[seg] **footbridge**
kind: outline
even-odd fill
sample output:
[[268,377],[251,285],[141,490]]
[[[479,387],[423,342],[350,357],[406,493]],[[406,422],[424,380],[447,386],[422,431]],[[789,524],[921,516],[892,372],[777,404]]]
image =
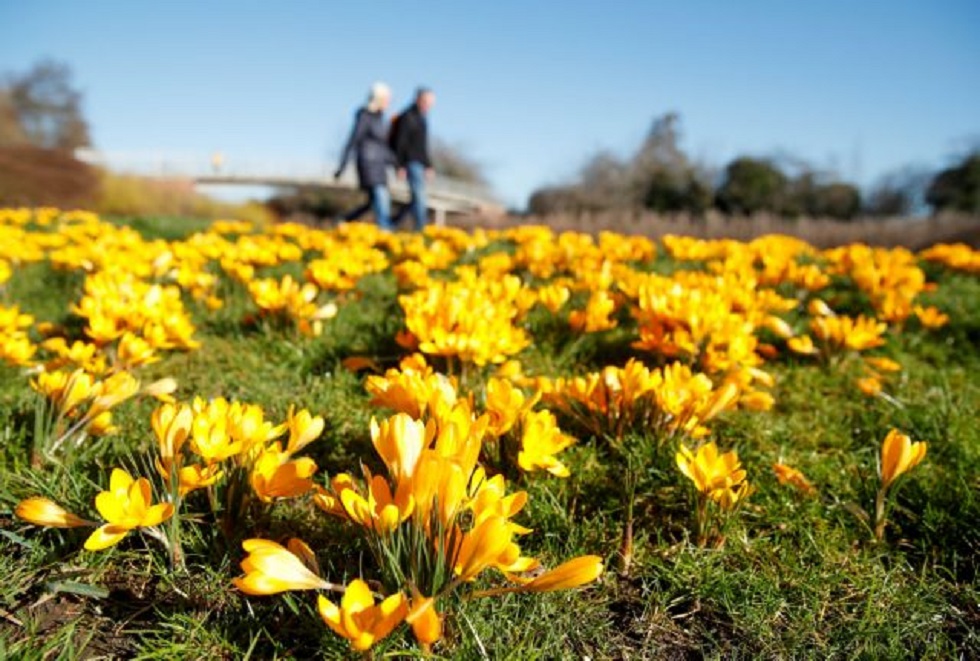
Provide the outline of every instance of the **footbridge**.
[[[301,163],[266,160],[234,159],[218,152],[207,156],[125,152],[104,152],[80,148],[74,155],[80,160],[118,173],[165,179],[180,179],[203,185],[229,185],[294,189],[356,190],[358,186],[354,168],[349,166],[340,178],[334,178],[332,164]],[[437,175],[427,186],[427,205],[433,213],[436,224],[443,225],[448,214],[479,215],[496,215],[503,211],[501,204],[486,187]],[[407,184],[392,175],[390,182],[392,201],[405,203],[411,198]]]

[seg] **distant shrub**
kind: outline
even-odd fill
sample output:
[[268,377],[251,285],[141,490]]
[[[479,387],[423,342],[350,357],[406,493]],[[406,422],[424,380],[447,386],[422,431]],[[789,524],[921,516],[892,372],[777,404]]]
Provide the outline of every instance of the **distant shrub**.
[[645,209],[660,213],[668,213],[689,212],[697,215],[706,212],[713,205],[713,194],[710,185],[702,180],[692,168],[678,174],[665,169],[659,169],[652,172],[649,178],[643,201]]
[[816,174],[810,171],[805,171],[790,182],[787,195],[780,211],[786,217],[806,216],[839,220],[851,220],[860,214],[862,209],[862,200],[860,190],[855,186],[845,182],[835,181],[821,182]]
[[62,151],[42,148],[23,144],[0,147],[0,206],[55,206],[63,208],[90,207],[98,197],[99,177],[95,170]]
[[980,214],[980,151],[975,151],[962,160],[958,165],[946,169],[938,173],[929,185],[926,195],[926,201],[936,211],[953,211],[974,214]]
[[131,175],[123,175],[102,171],[99,180],[98,195],[92,207],[94,211],[106,216],[180,216],[207,219],[234,219],[250,221],[261,225],[271,222],[275,215],[261,203],[251,202],[240,204],[221,202],[197,192],[191,181],[174,179],[170,180],[153,179]]
[[726,168],[724,181],[716,195],[718,207],[724,212],[735,215],[749,215],[763,211],[781,213],[787,209],[788,179],[775,165],[766,160],[744,157],[740,157],[731,162]]
[[361,191],[349,190],[321,190],[307,189],[290,192],[285,192],[273,197],[266,202],[267,208],[281,220],[307,221],[316,222],[333,219],[340,214],[364,202],[364,195]]

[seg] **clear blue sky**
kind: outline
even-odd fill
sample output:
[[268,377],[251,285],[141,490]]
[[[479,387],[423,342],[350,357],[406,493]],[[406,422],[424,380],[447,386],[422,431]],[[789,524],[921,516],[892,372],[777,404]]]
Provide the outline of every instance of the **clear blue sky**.
[[681,115],[687,152],[720,167],[735,155],[789,152],[866,185],[884,172],[908,164],[939,168],[980,137],[980,1],[861,2],[856,0],[682,1],[428,2],[315,1],[251,2],[172,0],[161,2],[0,0],[0,71],[22,71],[43,55],[63,60],[73,66],[97,147],[107,151],[224,152],[229,163],[238,158],[333,164],[352,115],[372,80],[385,80],[394,88],[396,108],[406,103],[417,83],[435,88],[439,101],[430,119],[433,132],[481,160],[502,198],[520,207],[534,188],[572,177],[589,154],[604,148],[624,155],[639,144],[653,117],[673,109]]

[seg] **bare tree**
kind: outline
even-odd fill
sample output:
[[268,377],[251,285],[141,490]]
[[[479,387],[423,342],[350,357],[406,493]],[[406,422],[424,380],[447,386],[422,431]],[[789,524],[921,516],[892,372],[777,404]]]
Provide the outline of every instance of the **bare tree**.
[[70,151],[76,148],[90,145],[89,127],[81,112],[82,94],[73,86],[71,68],[66,64],[51,60],[43,60],[36,64],[25,74],[12,77],[6,87],[6,94],[20,130],[30,143],[38,147]]
[[644,141],[632,159],[632,168],[642,179],[655,171],[665,170],[673,174],[680,174],[688,169],[688,158],[679,146],[680,140],[680,116],[674,112],[669,112],[654,119]]
[[488,182],[483,165],[465,153],[464,149],[458,145],[451,144],[436,137],[433,141],[431,152],[434,168],[440,175],[467,182],[487,186]]
[[905,166],[882,175],[871,188],[865,200],[865,210],[869,215],[879,217],[900,217],[924,212],[925,206],[925,193],[930,181],[935,173],[924,167],[912,166]]

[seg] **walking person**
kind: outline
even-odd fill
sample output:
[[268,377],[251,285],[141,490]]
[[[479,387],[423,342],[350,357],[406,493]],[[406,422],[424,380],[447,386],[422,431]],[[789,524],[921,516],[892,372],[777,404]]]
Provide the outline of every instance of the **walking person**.
[[403,206],[393,221],[396,225],[409,211],[414,216],[416,230],[422,230],[427,223],[428,217],[426,194],[426,182],[433,178],[434,173],[429,152],[427,115],[435,103],[435,94],[428,88],[420,87],[417,91],[413,104],[397,117],[392,128],[391,144],[395,153],[399,178],[407,179],[411,194],[411,199],[408,205]]
[[358,219],[371,209],[380,228],[390,231],[394,229],[390,211],[390,196],[387,180],[387,169],[396,163],[388,142],[388,125],[383,114],[391,100],[391,89],[380,81],[371,86],[368,103],[357,111],[354,126],[342,154],[340,163],[334,176],[338,180],[352,155],[356,155],[356,164],[359,187],[368,193],[368,202],[341,216],[341,220],[350,221]]

